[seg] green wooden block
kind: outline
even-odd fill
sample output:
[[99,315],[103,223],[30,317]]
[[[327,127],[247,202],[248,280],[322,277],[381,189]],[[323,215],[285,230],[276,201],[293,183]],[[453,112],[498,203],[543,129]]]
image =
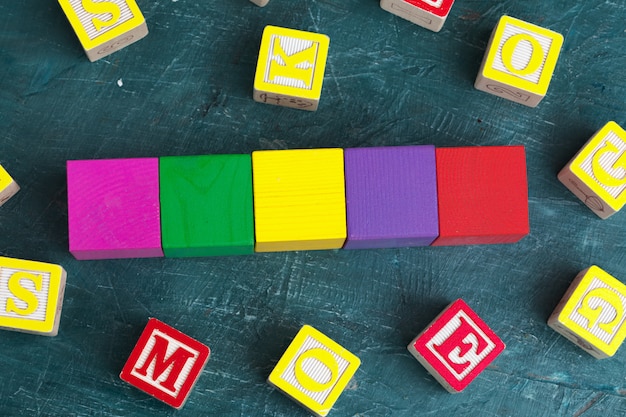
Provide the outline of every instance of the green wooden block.
[[252,176],[251,159],[250,155],[207,155],[201,156],[162,157],[159,164],[160,178],[160,196],[163,251],[166,257],[194,257],[249,254],[254,253],[254,234]]

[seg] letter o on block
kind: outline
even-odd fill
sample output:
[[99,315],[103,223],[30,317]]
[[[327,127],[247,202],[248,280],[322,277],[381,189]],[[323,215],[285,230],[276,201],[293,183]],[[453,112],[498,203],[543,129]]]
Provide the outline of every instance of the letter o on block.
[[354,355],[320,332],[312,327],[304,325],[300,330],[268,378],[268,383],[274,386],[309,410],[317,416],[326,416],[360,365],[360,360]]

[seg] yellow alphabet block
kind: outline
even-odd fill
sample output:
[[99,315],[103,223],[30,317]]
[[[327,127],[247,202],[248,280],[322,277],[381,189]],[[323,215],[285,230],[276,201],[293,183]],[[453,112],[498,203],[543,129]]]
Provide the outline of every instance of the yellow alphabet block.
[[301,150],[258,151],[252,152],[256,252],[265,252],[299,250],[337,249],[342,247],[347,235],[343,149],[305,149]]
[[563,36],[550,30],[507,16],[503,16],[495,28],[488,45],[479,73],[475,82],[475,88],[531,107],[536,107],[546,94],[555,68],[563,41]]
[[0,257],[0,328],[17,331],[53,336],[57,335],[66,280],[66,272],[61,266],[47,263],[9,258]]
[[360,359],[311,326],[305,325],[300,330],[268,378],[268,383],[274,386],[318,416],[326,416],[360,365]]
[[321,93],[330,40],[326,35],[272,26],[267,26],[263,33],[255,77],[253,99],[259,102],[312,111],[317,110]]
[[622,208],[626,202],[626,132],[616,123],[611,121],[599,130],[561,171],[558,175],[559,180],[582,201],[597,215],[603,219],[610,217]]
[[136,0],[58,0],[65,14],[78,37],[90,61],[96,61],[139,40],[148,34],[148,29],[144,18],[135,1]]
[[624,323],[626,316],[626,285],[616,279],[600,268],[594,265],[579,273],[547,322],[550,327],[598,359],[610,357],[614,355],[626,336],[626,327]]
[[3,167],[0,164],[0,207],[13,196],[20,188],[18,185]]

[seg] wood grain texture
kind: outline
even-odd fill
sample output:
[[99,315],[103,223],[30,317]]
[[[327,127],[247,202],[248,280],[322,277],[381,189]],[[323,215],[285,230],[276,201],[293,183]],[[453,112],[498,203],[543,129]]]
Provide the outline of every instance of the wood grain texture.
[[[457,0],[441,32],[433,33],[382,10],[377,0],[273,0],[263,9],[247,0],[138,1],[151,32],[144,40],[91,64],[56,2],[40,0],[0,1],[0,162],[23,189],[0,209],[0,255],[24,259],[39,259],[64,266],[68,274],[59,334],[52,338],[3,331],[0,347],[0,414],[4,416],[195,416],[254,417],[305,416],[307,412],[266,384],[267,377],[303,323],[313,325],[357,355],[363,363],[328,416],[415,417],[416,407],[427,416],[601,417],[626,415],[626,350],[621,349],[610,359],[598,361],[549,328],[545,322],[577,273],[595,263],[620,278],[626,270],[626,216],[622,212],[602,221],[557,180],[556,174],[608,119],[626,126],[625,4],[615,1]],[[424,145],[441,147],[521,144],[526,146],[531,234],[513,245],[434,247],[348,251],[304,251],[193,259],[138,259],[78,262],[68,253],[65,163],[70,159],[127,158],[250,152],[261,149]],[[503,13],[562,32],[565,42],[546,97],[535,110],[473,89],[473,85],[492,29]],[[450,396],[406,350],[406,346],[451,300],[464,298],[505,342],[508,349],[462,393]],[[268,23],[327,34],[332,41],[319,110],[313,113],[255,103],[251,95],[261,33]],[[117,377],[149,317],[155,317],[209,345],[213,353],[185,406],[179,412],[124,383]]]

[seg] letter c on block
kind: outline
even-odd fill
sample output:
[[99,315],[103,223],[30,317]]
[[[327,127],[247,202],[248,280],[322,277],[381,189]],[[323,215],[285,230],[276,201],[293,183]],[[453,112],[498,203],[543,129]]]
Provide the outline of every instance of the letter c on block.
[[[322,392],[332,387],[338,378],[339,366],[334,356],[326,350],[321,348],[314,348],[302,353],[298,358],[294,366],[294,371],[296,378],[302,387],[313,392]],[[303,369],[304,361],[308,359],[314,360],[324,365],[324,366],[329,372],[331,376],[328,381],[318,381],[315,377],[310,375]]]
[[[544,53],[543,48],[537,39],[526,33],[521,33],[512,36],[506,40],[502,46],[501,53],[501,58],[504,65],[510,72],[518,76],[527,76],[536,72],[542,65],[544,58]],[[517,68],[513,66],[513,56],[519,45],[523,41],[530,42],[532,51],[530,58],[525,68]]]

